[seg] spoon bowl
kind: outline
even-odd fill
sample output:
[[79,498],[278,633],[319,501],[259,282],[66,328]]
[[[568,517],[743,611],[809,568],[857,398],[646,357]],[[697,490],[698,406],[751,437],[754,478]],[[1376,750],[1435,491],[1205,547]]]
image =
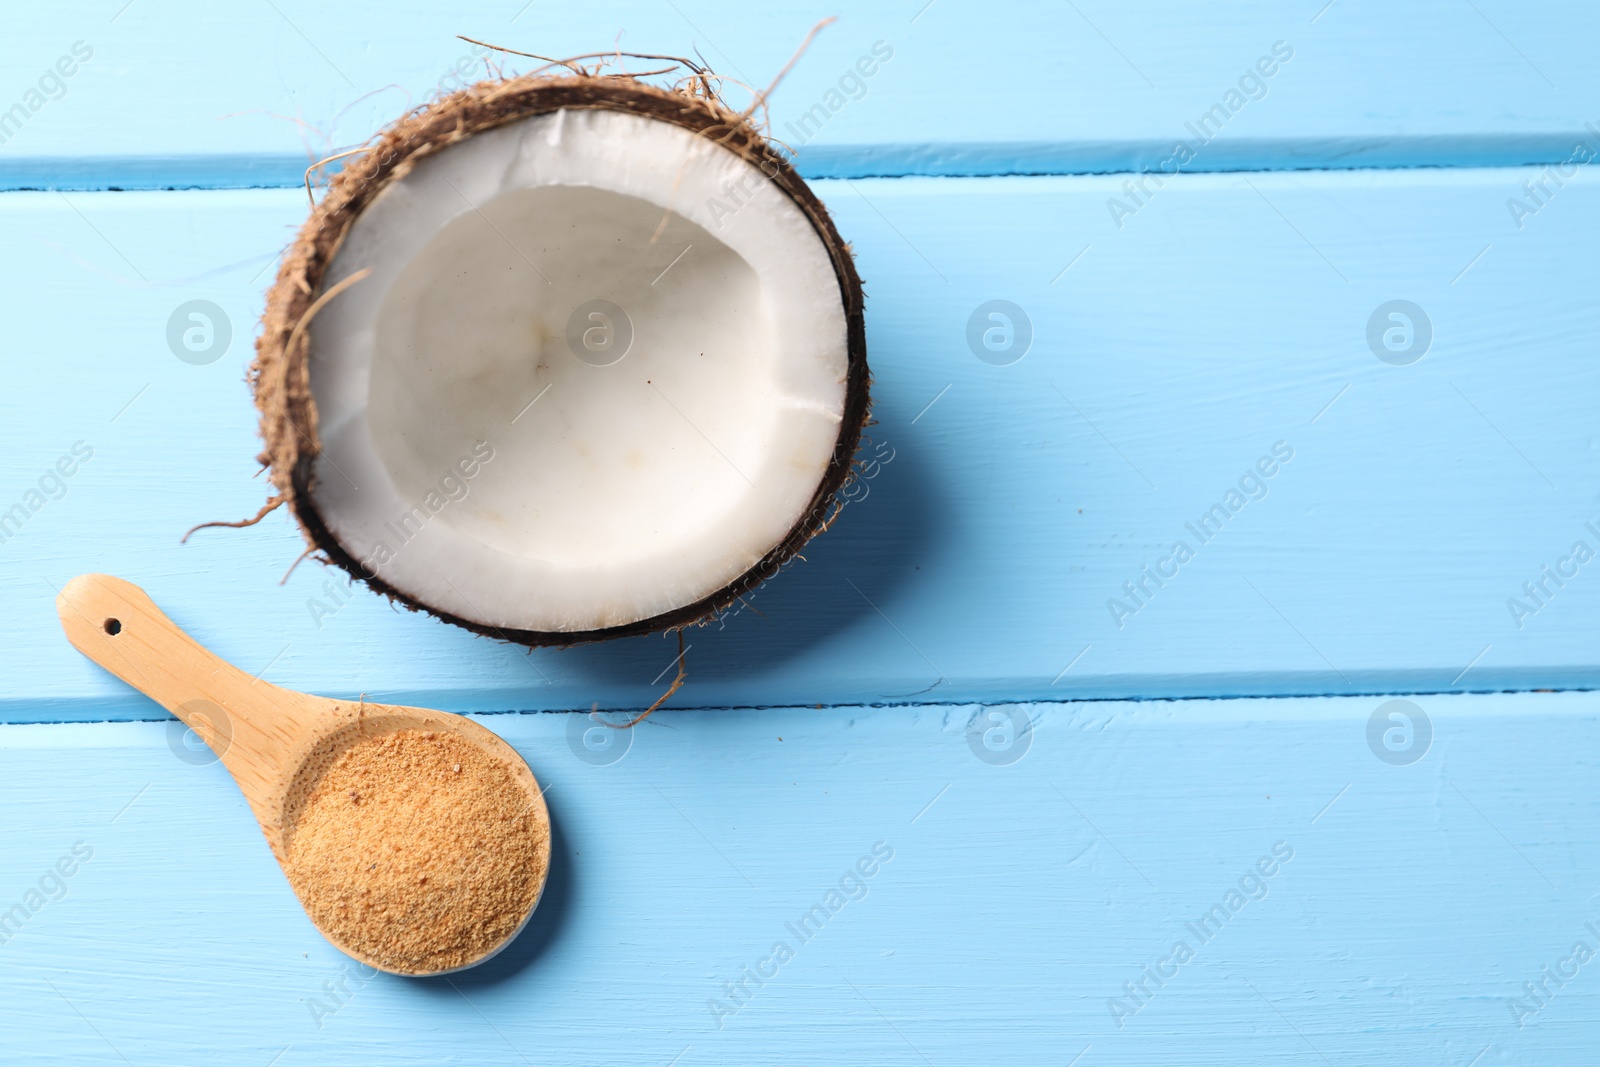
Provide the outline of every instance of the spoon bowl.
[[[491,959],[517,936],[536,908],[548,873],[550,842],[548,810],[538,781],[517,751],[490,730],[462,716],[434,710],[317,697],[278,687],[253,677],[213,655],[174,624],[137,585],[112,576],[88,573],[70,581],[57,597],[58,613],[68,640],[87,657],[171,711],[215,751],[240,788],[280,865],[287,869],[295,823],[319,781],[339,756],[358,743],[405,729],[450,733],[504,766],[522,794],[540,836],[538,882],[530,904],[514,929],[496,944],[457,966],[424,970],[401,970],[318,928],[340,950],[363,963],[389,973],[411,976],[450,974]],[[301,900],[315,923],[313,908]]]

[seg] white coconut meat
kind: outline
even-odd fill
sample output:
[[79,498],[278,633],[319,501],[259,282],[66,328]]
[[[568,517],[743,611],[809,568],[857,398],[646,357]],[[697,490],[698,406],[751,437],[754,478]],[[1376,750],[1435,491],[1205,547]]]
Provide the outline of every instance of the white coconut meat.
[[578,109],[518,120],[424,158],[362,211],[326,273],[325,290],[364,268],[373,272],[326,305],[311,325],[311,379],[322,449],[315,462],[313,501],[329,530],[369,574],[435,610],[502,629],[576,633],[627,625],[696,603],[735,581],[784,540],[806,511],[826,472],[840,432],[846,394],[847,334],[841,287],[825,244],[794,201],[739,156],[678,126],[616,110]]

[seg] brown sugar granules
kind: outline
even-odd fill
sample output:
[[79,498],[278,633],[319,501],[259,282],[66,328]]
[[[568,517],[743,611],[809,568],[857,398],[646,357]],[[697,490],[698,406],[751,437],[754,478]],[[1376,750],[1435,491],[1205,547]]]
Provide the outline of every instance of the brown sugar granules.
[[409,728],[359,740],[337,756],[305,798],[288,838],[285,872],[311,919],[336,944],[383,968],[408,973],[446,970],[466,965],[496,947],[519,926],[542,889],[548,854],[548,822],[504,762],[450,732]]

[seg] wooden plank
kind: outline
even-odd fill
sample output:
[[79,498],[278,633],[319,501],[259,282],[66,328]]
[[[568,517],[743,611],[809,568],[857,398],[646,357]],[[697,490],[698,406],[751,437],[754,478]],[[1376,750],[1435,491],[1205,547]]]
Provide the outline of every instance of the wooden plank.
[[[162,723],[0,727],[0,904],[7,908],[42,890],[34,914],[11,920],[0,969],[0,1029],[9,1063],[1583,1063],[1600,1020],[1593,961],[1552,982],[1543,968],[1572,970],[1576,943],[1599,952],[1600,813],[1593,788],[1600,719],[1591,695],[1425,697],[1429,745],[1382,761],[1367,744],[1376,699],[666,713],[635,730],[621,760],[600,766],[578,759],[568,739],[581,716],[497,716],[486,721],[516,745],[548,786],[557,833],[551,891],[522,941],[484,971],[451,982],[361,979],[314,933],[220,766],[181,762]],[[1004,727],[986,718],[1016,712],[1031,724],[1026,752],[1004,748]],[[727,985],[764,966],[770,976],[734,1007]],[[790,930],[814,904],[835,907],[803,941]],[[995,727],[994,748],[967,743],[969,722]],[[894,856],[845,877],[874,846]],[[59,882],[45,877],[64,855],[77,866]]]
[[[988,174],[1160,169],[1180,138],[1195,148],[1189,171],[1294,167],[1493,165],[1558,162],[1593,122],[1600,75],[1589,54],[1597,12],[1579,0],[1540,2],[1426,0],[1402,5],[1238,0],[1201,6],[1178,1],[984,4],[978,0],[900,0],[857,7],[822,35],[773,100],[773,132],[800,152],[800,165],[812,175]],[[0,188],[296,184],[307,161],[358,142],[407,107],[483,72],[482,57],[456,33],[545,54],[572,55],[622,45],[650,52],[701,53],[716,69],[751,85],[766,85],[817,17],[815,7],[793,0],[767,4],[758,18],[734,0],[641,5],[628,0],[540,3],[511,0],[472,9],[408,0],[375,8],[294,0],[225,9],[196,0],[158,4],[80,1],[49,6],[13,28],[0,67],[0,110],[20,102],[28,109],[0,133]],[[70,50],[78,43],[93,56],[80,65]],[[50,73],[64,55],[71,77]]]
[[[1579,572],[1557,586],[1541,568],[1575,569],[1574,543],[1600,548],[1599,473],[1588,459],[1600,372],[1592,357],[1599,199],[1585,172],[1516,229],[1504,204],[1533,172],[1489,170],[1190,176],[1167,184],[1117,230],[1105,202],[1125,195],[1114,177],[820,183],[867,281],[877,420],[870,452],[884,461],[834,529],[731,619],[690,633],[688,706],[1589,688],[1600,684],[1600,587]],[[0,512],[12,507],[80,440],[95,454],[2,545],[0,667],[9,722],[159,714],[69,649],[54,624],[54,590],[77,572],[104,570],[139,582],[175,619],[229,660],[293,689],[463,710],[644,706],[665,687],[676,644],[655,637],[530,655],[326,586],[330,574],[309,563],[277,585],[301,545],[281,513],[252,529],[177,537],[196,521],[253,515],[267,494],[256,474],[255,416],[240,378],[270,256],[304,213],[297,193],[264,191],[191,194],[15,194],[0,199],[0,281],[14,297],[7,323],[13,380],[0,399]],[[169,316],[189,299],[215,300],[232,320],[233,347],[207,367],[179,361],[165,339]],[[1026,358],[1006,367],[979,360],[965,338],[974,310],[997,297],[1025,307],[1034,336]],[[1368,319],[1392,299],[1414,300],[1432,322],[1431,348],[1409,367],[1381,361],[1368,345]],[[1239,502],[1219,534],[1190,529],[1213,506]],[[1158,589],[1142,568],[1178,569]],[[1195,557],[1177,567],[1171,547],[1181,540]],[[1272,478],[1248,477],[1264,456]]]

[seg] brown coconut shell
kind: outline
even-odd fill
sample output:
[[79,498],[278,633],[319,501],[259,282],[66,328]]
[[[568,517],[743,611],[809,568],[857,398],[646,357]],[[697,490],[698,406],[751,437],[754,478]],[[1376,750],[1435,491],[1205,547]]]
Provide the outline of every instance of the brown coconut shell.
[[[484,81],[421,107],[390,125],[335,175],[286,253],[267,297],[249,380],[258,410],[264,448],[259,456],[279,497],[288,503],[310,548],[391,600],[480,634],[531,646],[568,645],[677,629],[708,622],[775,573],[815,536],[828,528],[842,506],[840,492],[855,474],[855,456],[869,416],[870,375],[866,357],[862,288],[849,246],[841,239],[826,209],[769,139],[745,117],[711,96],[660,88],[628,77],[577,74]],[[776,547],[735,581],[695,603],[627,625],[572,633],[504,629],[455,616],[418,600],[369,571],[332,534],[313,502],[314,461],[320,451],[317,406],[310,388],[311,345],[306,324],[324,290],[324,276],[356,218],[388,184],[408,174],[417,161],[491,128],[562,109],[605,108],[675,124],[708,138],[761,169],[806,215],[832,258],[846,319],[848,363],[845,405],[832,460],[805,513]]]

